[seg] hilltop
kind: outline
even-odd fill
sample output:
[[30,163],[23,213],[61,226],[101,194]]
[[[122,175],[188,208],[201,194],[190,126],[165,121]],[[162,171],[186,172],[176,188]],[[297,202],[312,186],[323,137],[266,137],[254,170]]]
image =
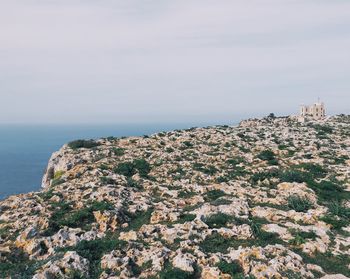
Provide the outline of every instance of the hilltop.
[[13,196],[0,202],[0,275],[4,278],[206,278],[345,278],[350,275],[350,116],[340,115],[323,121],[299,123],[290,118],[269,118],[245,120],[238,127],[220,126],[170,131],[142,137],[108,138],[97,140],[78,140],[65,145],[51,157],[43,181],[43,191]]

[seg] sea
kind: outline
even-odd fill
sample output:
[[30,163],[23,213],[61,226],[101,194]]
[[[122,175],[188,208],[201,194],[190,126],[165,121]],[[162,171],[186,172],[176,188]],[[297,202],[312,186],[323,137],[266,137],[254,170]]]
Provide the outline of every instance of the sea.
[[129,136],[139,136],[152,134],[158,132],[195,127],[201,127],[213,125],[215,123],[175,123],[173,124],[132,124],[90,125],[12,125],[0,125],[0,200],[14,194],[25,193],[40,190],[42,177],[46,168],[49,159],[52,153],[58,150],[67,142],[78,139],[94,139],[112,136],[116,137]]

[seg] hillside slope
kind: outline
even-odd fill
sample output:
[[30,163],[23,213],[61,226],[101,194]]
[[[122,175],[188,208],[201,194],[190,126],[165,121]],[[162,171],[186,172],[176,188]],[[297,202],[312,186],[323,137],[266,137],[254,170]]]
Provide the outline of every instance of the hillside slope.
[[74,141],[52,155],[43,181],[43,188],[41,192],[12,196],[0,203],[0,277],[23,278],[137,278],[328,278],[326,274],[340,274],[350,277],[350,116],[337,116],[322,122],[301,124],[287,118],[252,120],[243,121],[238,127],[221,126],[180,130],[141,137],[111,138],[94,141]]

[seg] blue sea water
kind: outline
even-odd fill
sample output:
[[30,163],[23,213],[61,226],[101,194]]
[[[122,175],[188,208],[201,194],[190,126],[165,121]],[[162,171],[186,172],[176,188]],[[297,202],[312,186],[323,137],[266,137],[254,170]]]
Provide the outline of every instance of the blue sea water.
[[114,125],[74,125],[70,126],[56,125],[0,125],[0,200],[10,195],[40,190],[41,180],[51,154],[59,149],[63,144],[76,139],[92,139],[111,136],[119,137],[122,136],[139,136],[152,133],[177,129],[189,128],[195,126],[206,126],[210,123],[194,124],[185,124],[134,124],[122,125],[118,124]]

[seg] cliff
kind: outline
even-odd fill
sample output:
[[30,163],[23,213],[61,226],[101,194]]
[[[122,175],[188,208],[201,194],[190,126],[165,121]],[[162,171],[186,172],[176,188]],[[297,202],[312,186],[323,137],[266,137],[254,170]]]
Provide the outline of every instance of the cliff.
[[44,178],[42,191],[14,196],[0,202],[0,278],[256,278],[347,278],[350,274],[350,116],[337,116],[323,121],[300,124],[289,118],[268,118],[243,121],[238,127],[221,126],[172,131],[142,137],[110,138],[93,141],[82,140],[69,143],[52,155]]

